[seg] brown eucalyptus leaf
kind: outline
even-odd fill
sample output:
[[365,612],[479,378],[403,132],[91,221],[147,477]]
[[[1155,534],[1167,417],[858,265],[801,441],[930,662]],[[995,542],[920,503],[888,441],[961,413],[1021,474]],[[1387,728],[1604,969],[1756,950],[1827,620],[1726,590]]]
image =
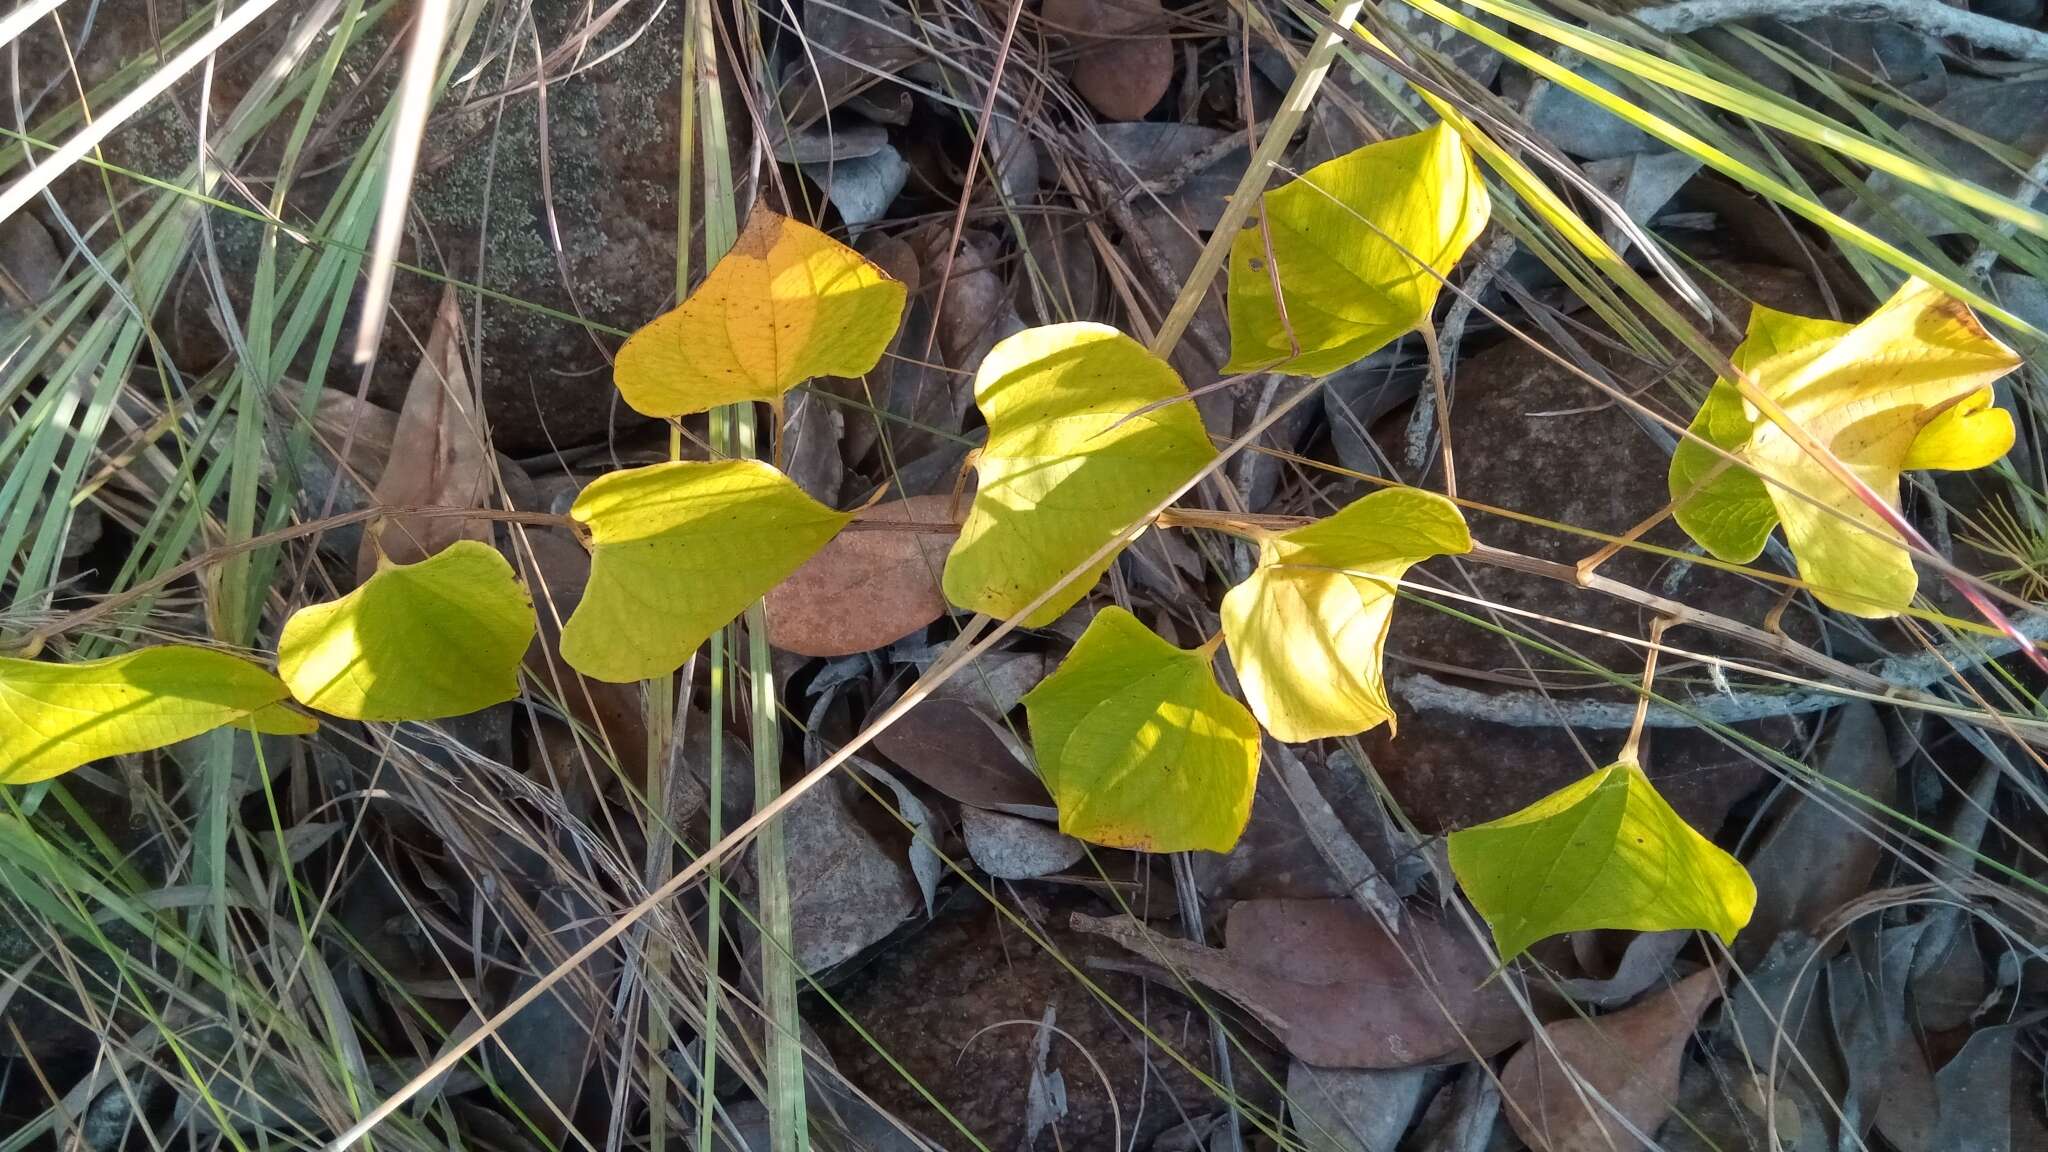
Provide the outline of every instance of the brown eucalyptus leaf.
[[786,396],[782,432],[782,470],[811,498],[829,507],[837,505],[846,473],[840,449],[845,427],[842,405],[817,393],[805,390],[794,390]]
[[[465,368],[461,350],[462,317],[453,285],[442,296],[424,356],[412,379],[392,437],[390,453],[373,493],[378,505],[477,508],[484,507],[492,490],[492,453],[484,438],[475,388]],[[364,581],[377,570],[379,553],[401,565],[427,559],[458,540],[491,541],[491,527],[487,521],[449,517],[395,516],[371,524],[357,558],[357,578]]]
[[1045,0],[1041,17],[1051,31],[1065,35],[1077,48],[1072,79],[1075,90],[1106,120],[1139,120],[1162,99],[1171,83],[1174,63],[1172,41],[1164,33],[1166,20],[1159,0]]
[[322,389],[310,418],[315,440],[334,458],[346,460],[348,475],[366,490],[375,489],[390,458],[399,420],[398,414],[349,392],[336,389]]
[[1561,981],[1561,988],[1568,996],[1600,1008],[1613,1008],[1632,1000],[1658,981],[1694,934],[1683,930],[1631,934],[1602,930],[1572,934],[1572,947],[1583,968],[1590,967],[1588,962],[1600,942],[1615,937],[1626,937],[1620,958],[1604,977],[1589,974]]
[[886,757],[931,788],[962,804],[1020,815],[1045,816],[1054,812],[1051,798],[1033,770],[1017,754],[996,727],[1000,723],[960,700],[927,698],[874,738],[874,746]]
[[1485,951],[1465,930],[1410,915],[1394,937],[1350,900],[1249,900],[1232,905],[1227,920],[1222,950],[1155,933],[1128,919],[1072,917],[1074,929],[1103,936],[1209,986],[1233,1000],[1273,1032],[1291,1056],[1306,1063],[1333,1068],[1398,1068],[1492,1056],[1525,1034],[1524,1018],[1501,979],[1495,979]]
[[1937,1108],[1934,1074],[1908,1021],[1908,972],[1932,921],[1927,919],[1878,930],[1874,917],[1857,921],[1849,930],[1850,950],[1829,962],[1827,976],[1829,1016],[1847,1084],[1840,1103],[1844,1125],[1861,1140],[1874,1122],[1887,1139],[1902,1148],[1923,1146]]
[[791,62],[785,74],[782,98],[791,122],[802,127],[856,94],[888,82],[889,75],[919,59],[925,48],[903,0],[837,0],[829,4],[804,5],[804,38],[811,50]]
[[1004,716],[1017,708],[1023,697],[1056,666],[1056,661],[1044,653],[992,651],[972,660],[933,691],[934,698],[954,700],[978,708],[985,716]]
[[[1644,1147],[1592,1098],[1597,1094],[1640,1131],[1653,1136],[1670,1111],[1679,1091],[1682,1055],[1701,1013],[1722,994],[1717,972],[1708,968],[1617,1013],[1593,1018],[1572,1017],[1545,1026],[1545,1036],[1530,1040],[1510,1058],[1501,1078],[1510,1126],[1536,1152],[1607,1152]],[[1585,1082],[1583,1090],[1571,1079],[1575,1075]]]
[[945,277],[945,240],[950,232],[942,234],[935,229],[928,234],[928,257],[922,280],[931,285],[945,284],[945,294],[938,314],[937,347],[945,365],[965,374],[975,372],[993,344],[1025,327],[1014,309],[1010,292],[999,273],[1001,256],[999,242],[992,234],[974,229],[963,234],[952,265],[950,278]]
[[[946,604],[938,579],[957,531],[949,496],[931,495],[876,505],[821,549],[766,596],[769,641],[777,648],[811,657],[833,657],[878,649],[924,628],[945,613]],[[906,530],[887,530],[890,522],[916,526]]]
[[1422,1067],[1392,1070],[1316,1068],[1296,1060],[1289,1062],[1286,1080],[1286,1100],[1295,1130],[1307,1152],[1392,1152],[1439,1079],[1436,1070]]
[[[2019,1143],[2014,1140],[2013,1103],[2010,1097],[2014,1063],[2037,1064],[2017,1047],[2021,1034],[2041,1019],[2037,1012],[2016,1020],[1979,1029],[1936,1075],[1940,1114],[1928,1148],[1940,1152],[2018,1152],[2022,1149],[2038,1149],[2040,1145]],[[2035,1100],[2028,1105],[2039,1104],[2038,1083],[2034,1088]]]
[[1214,230],[1248,163],[1249,151],[1242,132],[1179,122],[1135,121],[1097,125],[1097,134],[1114,158],[1114,166],[1108,174],[1113,184],[1143,210],[1156,204],[1197,231]]

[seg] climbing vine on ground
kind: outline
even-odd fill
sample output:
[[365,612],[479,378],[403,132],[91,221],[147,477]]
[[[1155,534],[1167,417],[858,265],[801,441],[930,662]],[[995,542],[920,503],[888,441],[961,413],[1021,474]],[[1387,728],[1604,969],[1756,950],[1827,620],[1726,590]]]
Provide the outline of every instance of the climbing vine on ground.
[[[1100,610],[1058,670],[1024,698],[1033,752],[1066,833],[1103,845],[1157,851],[1230,850],[1248,823],[1264,734],[1284,743],[1347,736],[1397,721],[1381,669],[1390,622],[1411,565],[1475,550],[1459,505],[1437,492],[1393,486],[1319,520],[1287,527],[1204,509],[1173,509],[1150,529],[1228,532],[1256,546],[1253,572],[1221,599],[1216,635],[1192,649],[1170,644],[1121,607]],[[1732,368],[1707,398],[1670,465],[1671,512],[1700,545],[1723,560],[1750,561],[1781,524],[1804,579],[1823,604],[1862,616],[1896,615],[1916,593],[1910,555],[1869,496],[1896,505],[1903,471],[1985,467],[2012,445],[2011,417],[1991,404],[1991,383],[2018,363],[1955,301],[1915,280],[1858,325],[1756,310]],[[463,539],[416,563],[381,562],[359,589],[294,613],[280,632],[276,676],[250,659],[198,645],[162,645],[95,662],[0,659],[0,779],[21,784],[228,725],[275,733],[310,731],[316,713],[364,721],[435,721],[513,698],[536,623],[528,591],[490,545]],[[1085,600],[1139,523],[1218,462],[1218,451],[1176,370],[1129,336],[1097,323],[1028,328],[994,346],[972,384],[988,437],[971,459],[978,483],[943,571],[944,595],[961,610],[1042,627]],[[1456,129],[1442,124],[1334,159],[1268,193],[1231,245],[1227,294],[1231,372],[1325,376],[1427,326],[1445,277],[1489,221],[1487,188]],[[735,459],[661,464],[611,473],[587,485],[565,520],[592,553],[588,588],[561,633],[561,657],[586,677],[624,683],[663,677],[864,514],[820,505],[771,463]],[[680,306],[638,331],[619,352],[615,383],[635,410],[668,420],[743,401],[773,405],[814,376],[860,376],[876,367],[902,319],[906,289],[857,253],[805,224],[757,209],[732,250]],[[1508,959],[1550,934],[1587,928],[1702,928],[1731,938],[1748,920],[1756,891],[1739,863],[1677,817],[1635,761],[1635,740],[1621,760],[1506,818],[1450,835],[1450,864]],[[1870,491],[1860,494],[1814,454],[1809,437]],[[1243,701],[1226,689],[1216,663],[1226,653]]]

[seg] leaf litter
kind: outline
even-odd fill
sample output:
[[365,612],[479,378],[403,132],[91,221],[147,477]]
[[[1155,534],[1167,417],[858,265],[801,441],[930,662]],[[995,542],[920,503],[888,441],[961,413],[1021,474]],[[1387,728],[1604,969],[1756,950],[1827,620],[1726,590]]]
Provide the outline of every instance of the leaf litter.
[[[1533,1098],[1552,1122],[1529,1145],[1575,1147],[1580,1099],[1551,1096],[1564,1071],[1537,1058],[1516,988],[1577,1070],[1663,1147],[1761,1147],[1767,1119],[1784,1147],[2021,1148],[2040,1128],[2038,931],[1988,903],[1978,857],[2026,860],[2028,764],[2000,770],[1931,725],[1886,743],[1886,705],[1837,707],[1808,773],[1701,834],[1736,849],[1762,887],[1756,921],[1735,941],[1728,1000],[1697,1029],[1668,982],[1720,952],[1686,933],[1576,933],[1501,971],[1465,925],[1437,837],[1378,837],[1385,787],[1374,764],[1316,745],[1298,749],[1318,796],[1259,785],[1248,835],[1229,856],[1194,861],[1226,944],[1206,950],[1164,930],[1159,861],[1081,847],[1055,830],[1018,701],[1057,665],[1089,618],[1115,602],[1176,643],[1198,644],[1216,625],[1187,606],[1235,576],[1230,546],[1152,532],[1064,619],[1007,640],[910,713],[861,766],[874,794],[845,781],[790,813],[800,948],[837,991],[875,992],[973,906],[987,923],[972,944],[1035,952],[944,867],[971,863],[1023,920],[1061,927],[1066,910],[1138,912],[1054,945],[1089,964],[1103,939],[1223,995],[1229,1028],[1265,1066],[1236,1069],[1240,1117],[1273,1116],[1302,1146],[1473,1152],[1512,1145],[1508,1127]],[[764,167],[759,197],[854,245],[906,291],[906,324],[866,376],[816,380],[785,409],[783,462],[810,497],[837,509],[884,490],[882,509],[952,509],[963,457],[984,434],[968,385],[993,346],[1030,322],[1157,323],[1224,209],[1304,47],[1206,24],[1199,10],[1128,1],[1027,7],[962,232],[951,229],[964,153],[1003,27],[999,11],[836,0],[782,12],[808,39],[777,41],[761,87],[775,89],[758,151],[816,217],[797,211]],[[540,610],[519,706],[407,732],[379,776],[343,776],[345,735],[320,736],[314,794],[334,781],[378,782],[364,836],[404,857],[392,899],[349,908],[349,930],[444,1007],[517,965],[526,941],[571,947],[616,908],[609,878],[638,868],[635,789],[649,780],[642,685],[583,679],[560,657],[559,634],[589,579],[589,555],[567,531],[524,524],[496,535]],[[511,462],[479,434],[512,392],[558,398],[602,390],[590,370],[466,357],[463,324],[426,298],[417,313],[433,318],[420,371],[379,391],[399,413],[326,388],[310,416],[319,447],[300,482],[302,516],[382,504],[568,509],[528,502],[522,484],[574,494],[606,455],[637,464],[666,459],[665,428],[640,426],[554,445],[541,427],[510,431],[551,451]],[[825,748],[927,666],[954,634],[931,572],[947,538],[880,527],[839,535],[770,597],[769,622],[784,697],[836,676],[809,721]],[[1231,479],[1252,514],[1324,513],[1363,494],[1321,464],[1380,474],[1428,368],[1411,339],[1346,370]],[[1846,22],[1767,37],[1834,44],[1821,67],[1911,66],[1893,80],[1949,85],[1934,110],[2020,148],[2000,157],[1906,118],[1906,136],[1982,184],[2002,185],[2038,150],[1983,110],[2016,106],[1993,58],[1889,23]],[[623,1067],[591,1046],[637,1026],[581,987],[540,1004],[506,1040],[529,1070],[573,1049],[534,1079],[493,1068],[553,1140],[560,1106],[593,1144],[591,1087]],[[1585,166],[1637,223],[1715,269],[1735,241],[1677,226],[1714,176],[1626,131],[1574,142],[1584,119],[1558,125],[1552,144],[1613,158]],[[672,126],[642,132],[629,111],[616,184],[660,212],[598,211],[655,236],[647,263],[568,237],[570,274],[620,300],[618,279],[673,256],[672,169]],[[724,828],[753,810],[744,714],[706,716],[702,660],[677,678],[679,742],[667,759],[687,838],[702,832],[712,726],[724,724]],[[1187,1086],[1161,1105],[1158,1083],[1176,1068],[1160,1043],[1127,1029],[1116,1091],[1152,1091],[1138,1147],[1226,1145],[1216,1095]],[[1110,1147],[1096,1086],[1051,1066],[1045,1026],[1026,1045],[1035,1112],[1005,1083],[1006,1120],[1068,1147]],[[1406,127],[1343,65],[1285,162],[1300,171]],[[595,85],[611,136],[636,99],[607,69],[657,71],[642,50],[681,42],[674,15],[549,86],[557,117]],[[812,1104],[872,1147],[952,1146],[954,1133],[916,1144],[839,1083],[865,1049],[835,1033],[844,1071],[813,1060]],[[1511,318],[1554,307],[1567,326],[1598,326],[1567,286],[1524,253],[1483,296]],[[1407,10],[1389,19],[1507,101],[1524,81],[1476,42]],[[1191,388],[1214,384],[1229,347],[1219,286],[1170,360]],[[1880,175],[1848,211],[1885,231],[1899,212],[1924,236],[1954,225]],[[491,541],[487,520],[420,516],[373,525],[392,560],[421,539]],[[1243,429],[1272,391],[1256,378],[1196,398],[1211,439]],[[469,1137],[508,1146],[531,1135],[488,1127],[477,1084],[457,1076],[443,1087]],[[354,837],[286,831],[308,870],[363,863]],[[1828,650],[1858,661],[1910,650],[1897,634],[1834,624]],[[324,539],[341,586],[377,548],[344,528]],[[547,761],[562,793],[521,791],[482,748],[515,765]],[[2039,296],[2030,256],[1989,272],[2003,299]],[[1155,1024],[1179,983],[1157,979],[1118,998]],[[917,1067],[944,1099],[968,1094],[949,1050]],[[346,993],[364,1021],[385,1019],[390,997],[349,973]],[[1870,894],[1930,876],[1937,896],[1874,911]],[[1622,1077],[1585,1038],[1597,1030],[1643,1058]],[[511,843],[544,861],[508,880],[493,864]],[[488,348],[508,316],[494,295],[476,300]],[[606,992],[643,995],[632,968],[595,971]],[[991,988],[1022,970],[1008,956],[974,971]],[[1535,105],[1539,124],[1578,104],[1554,91]],[[1095,1004],[1061,1001],[1058,1021],[1079,1030]],[[1941,846],[1889,812],[1906,812],[1963,847]],[[475,930],[455,973],[432,959]],[[995,996],[975,988],[948,1004],[962,1015]],[[1053,996],[1008,1011],[1051,1022]],[[1659,379],[1641,394],[1684,413]],[[759,1106],[722,1086],[733,1116]],[[1510,339],[1482,322],[1474,345]],[[591,313],[623,324],[630,304]]]

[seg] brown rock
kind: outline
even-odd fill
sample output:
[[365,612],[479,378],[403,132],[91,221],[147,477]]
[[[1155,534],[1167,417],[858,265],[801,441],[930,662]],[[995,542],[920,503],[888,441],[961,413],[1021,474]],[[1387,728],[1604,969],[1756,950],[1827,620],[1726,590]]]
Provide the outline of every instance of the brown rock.
[[[1074,1150],[1128,1147],[1150,1148],[1157,1133],[1216,1107],[1215,1098],[1179,1061],[1206,1069],[1203,1017],[1186,1000],[1154,989],[1145,1023],[1179,1049],[1178,1060],[1143,1041],[1065,966],[1101,948],[1067,928],[1068,908],[1101,905],[1056,892],[1048,908],[1029,913],[1051,946],[1028,939],[980,900],[948,912],[898,947],[885,946],[833,993],[847,1015],[823,1011],[811,1016],[844,1076],[879,1104],[943,1148],[962,1146],[955,1127],[933,1106],[936,1101],[990,1149],[1017,1148],[1024,1134],[1024,1091],[1032,1061],[1033,1025],[1051,1005],[1064,1036],[1054,1036],[1046,1069],[1062,1073],[1068,1112],[1059,1124],[1060,1145]],[[1265,1049],[1250,1031],[1241,1029],[1237,1089],[1253,1109],[1275,1106],[1269,1075],[1284,1074],[1284,1061]],[[1145,1002],[1141,980],[1127,972],[1090,969],[1087,975],[1108,1000],[1123,1006]],[[865,1033],[846,1023],[858,1019]]]
[[[1512,338],[1464,360],[1455,371],[1451,412],[1459,496],[1586,529],[1622,534],[1666,503],[1668,455],[1628,411],[1521,341]],[[1519,809],[1613,758],[1626,734],[1618,731],[1508,726],[1402,705],[1397,734],[1378,728],[1363,741],[1376,767],[1407,814],[1426,832],[1469,826]],[[1442,613],[1415,606],[1396,613],[1388,648],[1390,678],[1417,671],[1486,691],[1493,682],[1459,678],[1445,667],[1526,681],[1532,672],[1566,699],[1632,699],[1577,667]],[[1761,767],[1705,732],[1665,728],[1648,734],[1643,765],[1681,816],[1711,836],[1732,804],[1760,782]],[[1636,604],[1522,573],[1468,563],[1469,588],[1450,564],[1435,560],[1428,570],[1465,594],[1626,636],[1646,636],[1652,614]],[[1625,550],[1600,567],[1602,575],[1748,623],[1760,625],[1778,597],[1773,587],[1693,564],[1671,583],[1672,563],[1657,555]],[[1688,357],[1671,369],[1587,342],[1616,385],[1683,426],[1712,374]],[[1739,324],[1746,321],[1749,297],[1785,311],[1825,314],[1806,279],[1789,270],[1725,263],[1711,269],[1742,295],[1698,277],[1720,308]],[[1559,563],[1573,563],[1600,546],[1589,538],[1492,515],[1473,513],[1475,540]],[[1502,623],[1547,634],[1554,643],[1613,671],[1636,674],[1642,650],[1570,629],[1501,614]],[[1673,645],[1761,660],[1760,654],[1694,628],[1671,632]],[[1669,520],[1644,537],[1652,544],[1682,549],[1688,540]],[[1768,744],[1789,737],[1790,724],[1773,721],[1743,729]],[[1659,690],[1685,692],[1682,672],[1660,679]],[[1785,624],[1797,636],[1800,622],[1792,613]],[[1734,337],[1715,337],[1732,349]]]

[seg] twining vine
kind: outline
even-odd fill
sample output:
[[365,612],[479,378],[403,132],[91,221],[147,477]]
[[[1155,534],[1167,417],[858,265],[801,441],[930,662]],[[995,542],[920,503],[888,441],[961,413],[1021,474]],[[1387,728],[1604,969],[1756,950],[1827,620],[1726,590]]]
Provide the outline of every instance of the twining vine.
[[[1192,649],[1172,645],[1120,607],[1100,610],[1060,667],[1024,698],[1034,758],[1067,833],[1101,845],[1151,851],[1230,850],[1248,822],[1264,731],[1284,743],[1352,735],[1395,720],[1381,666],[1397,588],[1412,564],[1476,548],[1458,504],[1434,491],[1392,486],[1306,524],[1177,508],[1155,519],[1160,529],[1227,531],[1256,545],[1256,568],[1221,599],[1219,633]],[[1912,279],[1854,326],[1755,308],[1731,378],[1717,381],[1671,461],[1669,516],[1718,559],[1745,564],[1782,527],[1803,581],[1827,607],[1869,618],[1907,610],[1918,585],[1895,512],[1903,471],[1986,467],[2012,447],[2013,425],[1990,386],[2019,363],[1957,300]],[[165,644],[85,663],[39,660],[40,632],[23,658],[0,659],[0,783],[38,782],[98,759],[160,747],[226,724],[275,735],[312,732],[320,714],[360,721],[429,721],[512,700],[537,624],[528,591],[495,548],[465,539],[413,564],[385,562],[354,592],[295,612],[280,632],[275,669],[199,644]],[[943,570],[945,596],[966,611],[1042,627],[1083,601],[1117,556],[1108,546],[1211,464],[1217,453],[1185,386],[1167,362],[1110,326],[1067,322],[1025,330],[994,346],[973,381],[988,437],[971,458],[977,486]],[[1330,374],[1427,325],[1444,278],[1488,223],[1488,193],[1459,134],[1442,124],[1335,158],[1266,195],[1231,243],[1227,296],[1233,372]],[[585,487],[566,519],[592,555],[589,584],[559,638],[562,659],[586,677],[621,683],[662,678],[861,516],[820,505],[773,465],[752,459],[667,463],[609,473]],[[1756,890],[1743,867],[1674,814],[1641,769],[1634,733],[1616,762],[1506,818],[1449,835],[1451,867],[1507,959],[1549,934],[1589,928],[1706,929],[1730,939],[1750,918]],[[879,363],[901,320],[906,289],[851,249],[802,223],[757,209],[732,250],[681,305],[633,334],[618,354],[616,386],[636,411],[672,420],[724,404],[769,403],[814,376],[861,376]],[[1213,663],[1227,651],[1243,700],[1221,687]],[[1642,699],[1656,672],[1653,634]]]

